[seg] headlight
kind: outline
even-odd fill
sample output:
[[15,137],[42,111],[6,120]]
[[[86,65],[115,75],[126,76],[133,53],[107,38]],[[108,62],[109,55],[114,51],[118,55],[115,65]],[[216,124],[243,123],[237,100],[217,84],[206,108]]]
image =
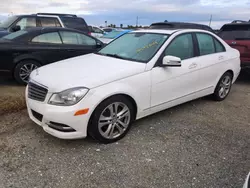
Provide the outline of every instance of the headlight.
[[77,103],[86,95],[89,90],[89,89],[82,87],[76,87],[78,88],[73,88],[63,91],[59,93],[54,93],[51,97],[49,101],[49,104],[55,105],[68,106],[73,105]]

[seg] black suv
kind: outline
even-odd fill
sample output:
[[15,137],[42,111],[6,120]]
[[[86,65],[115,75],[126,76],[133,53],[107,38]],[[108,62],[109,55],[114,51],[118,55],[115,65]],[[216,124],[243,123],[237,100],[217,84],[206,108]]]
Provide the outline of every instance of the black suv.
[[152,23],[150,26],[151,29],[199,29],[209,31],[214,33],[213,29],[210,27],[206,25],[199,24],[193,23],[177,22],[172,22],[164,21],[166,22],[162,22]]
[[0,25],[0,37],[4,36],[10,33],[10,32],[14,32],[20,30],[35,27],[60,27],[76,29],[89,34],[89,30],[87,25],[84,19],[75,15],[71,14],[64,14],[44,13],[38,13],[36,14],[26,15],[22,15],[12,16],[10,17],[2,23]]

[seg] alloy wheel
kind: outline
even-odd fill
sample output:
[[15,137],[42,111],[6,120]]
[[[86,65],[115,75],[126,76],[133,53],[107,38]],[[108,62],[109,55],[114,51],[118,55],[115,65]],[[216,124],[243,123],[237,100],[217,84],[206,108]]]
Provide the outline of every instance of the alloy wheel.
[[228,94],[230,90],[232,81],[230,76],[228,75],[226,75],[221,81],[219,90],[219,94],[218,92],[220,98],[225,98]]
[[34,70],[38,68],[38,66],[31,63],[27,64],[25,64],[20,68],[19,75],[22,80],[27,83],[29,79],[30,73]]
[[121,102],[115,102],[111,104],[104,109],[101,114],[98,123],[98,128],[100,133],[104,138],[109,139],[113,139],[118,137],[121,135],[128,129],[131,117],[131,113],[127,105]]

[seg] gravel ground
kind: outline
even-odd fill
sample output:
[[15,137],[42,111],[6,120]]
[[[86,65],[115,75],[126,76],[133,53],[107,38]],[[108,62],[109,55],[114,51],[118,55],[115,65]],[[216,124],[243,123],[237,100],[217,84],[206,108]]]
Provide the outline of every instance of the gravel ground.
[[242,187],[247,174],[250,170],[250,76],[242,78],[234,85],[228,98],[222,102],[214,102],[206,98],[200,99],[156,114],[136,122],[127,136],[122,140],[114,144],[104,145],[96,143],[90,139],[67,141],[55,138],[47,134],[38,126],[29,120],[26,111],[0,116],[0,187],[32,187],[43,188],[54,187],[67,188],[71,187],[126,188],[154,188],[170,187],[217,188]]

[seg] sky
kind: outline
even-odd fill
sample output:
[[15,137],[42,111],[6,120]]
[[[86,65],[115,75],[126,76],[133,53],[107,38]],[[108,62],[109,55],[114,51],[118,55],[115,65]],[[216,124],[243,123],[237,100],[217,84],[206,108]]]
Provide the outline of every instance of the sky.
[[233,20],[250,20],[250,0],[239,0],[235,1],[231,0],[0,0],[0,22],[9,15],[14,14],[28,14],[40,12],[59,13],[71,13],[83,17],[89,25],[105,25],[105,20],[109,24],[116,24],[118,27],[120,24],[127,25],[135,25],[137,15],[139,25],[149,25],[154,22],[158,22],[166,20],[171,21],[179,21],[199,23],[208,25],[211,14],[212,16],[212,21],[211,28],[218,29],[225,23],[231,22]]

